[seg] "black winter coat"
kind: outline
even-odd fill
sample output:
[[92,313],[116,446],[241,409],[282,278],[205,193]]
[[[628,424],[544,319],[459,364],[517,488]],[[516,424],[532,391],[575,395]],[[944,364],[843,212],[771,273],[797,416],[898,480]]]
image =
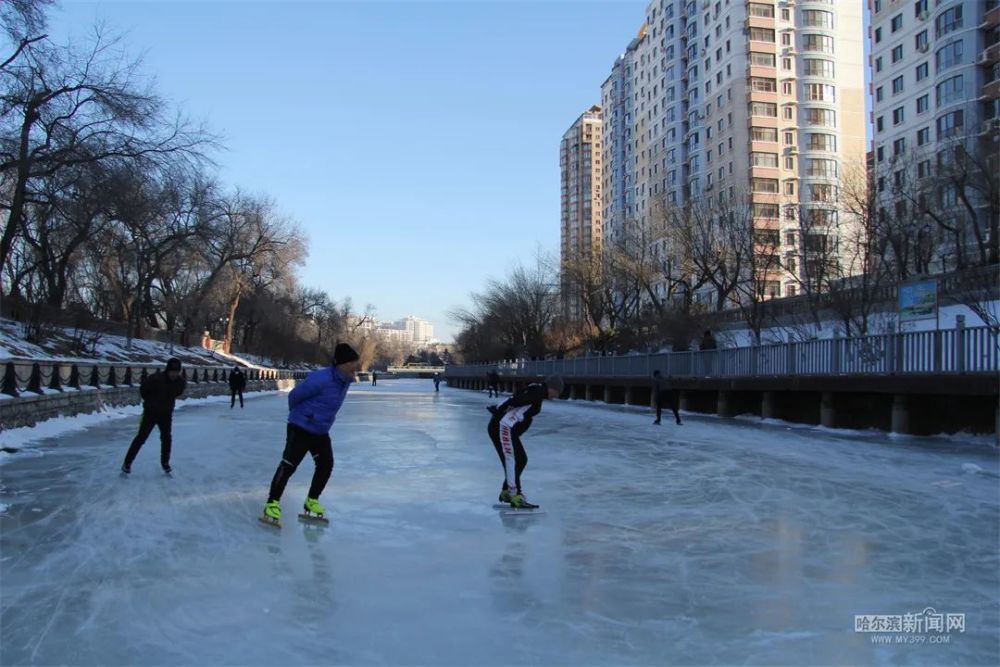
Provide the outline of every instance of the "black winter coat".
[[140,393],[143,400],[143,407],[146,412],[161,414],[169,414],[174,410],[175,400],[183,394],[186,386],[186,381],[182,375],[175,381],[170,380],[165,371],[158,371],[147,377],[140,386]]
[[229,377],[229,386],[232,391],[241,391],[245,389],[247,381],[245,373],[241,371],[233,371]]

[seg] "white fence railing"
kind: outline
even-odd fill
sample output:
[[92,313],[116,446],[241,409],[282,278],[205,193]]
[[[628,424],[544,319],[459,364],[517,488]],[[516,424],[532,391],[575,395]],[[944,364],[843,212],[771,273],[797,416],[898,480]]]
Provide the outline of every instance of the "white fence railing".
[[567,377],[580,376],[633,377],[651,375],[654,370],[673,377],[735,378],[845,375],[868,376],[912,374],[997,374],[1000,370],[1000,327],[960,327],[952,330],[895,333],[852,338],[837,338],[718,350],[587,357],[547,360],[517,360],[492,363],[448,366],[444,375],[454,377],[479,377],[494,369],[504,375],[527,376],[561,375]]

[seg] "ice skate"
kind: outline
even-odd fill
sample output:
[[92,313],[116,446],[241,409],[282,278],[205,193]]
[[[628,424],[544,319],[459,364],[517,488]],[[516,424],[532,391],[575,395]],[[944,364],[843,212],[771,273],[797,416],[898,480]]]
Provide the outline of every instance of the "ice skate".
[[318,501],[318,499],[311,498],[307,498],[304,504],[304,511],[298,515],[300,519],[309,522],[313,522],[326,524],[330,522],[325,516],[325,509]]
[[279,501],[274,500],[266,503],[264,507],[262,515],[257,519],[261,522],[276,527],[280,527],[281,510]]
[[121,467],[121,476],[124,477],[128,477],[131,473],[131,469],[130,465],[124,463]]
[[512,509],[519,510],[535,510],[540,506],[528,502],[520,492],[511,496],[509,502]]

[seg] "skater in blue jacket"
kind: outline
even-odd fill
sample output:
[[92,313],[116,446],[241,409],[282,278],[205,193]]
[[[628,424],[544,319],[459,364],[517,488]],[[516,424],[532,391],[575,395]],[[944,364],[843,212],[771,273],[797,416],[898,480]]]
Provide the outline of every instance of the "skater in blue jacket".
[[349,344],[341,343],[336,346],[332,366],[312,372],[290,392],[288,400],[290,411],[288,419],[286,446],[271,483],[268,499],[261,520],[278,526],[281,516],[280,499],[288,481],[308,452],[312,455],[315,465],[313,478],[304,506],[306,516],[322,519],[326,509],[317,501],[331,475],[334,462],[330,431],[359,366],[359,356]]

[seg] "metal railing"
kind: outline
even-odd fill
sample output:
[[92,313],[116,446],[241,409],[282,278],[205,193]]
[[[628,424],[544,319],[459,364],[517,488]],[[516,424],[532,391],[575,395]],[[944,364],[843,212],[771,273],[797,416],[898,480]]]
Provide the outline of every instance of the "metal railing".
[[[39,394],[55,391],[80,390],[88,387],[99,388],[129,386],[138,386],[147,375],[163,369],[163,364],[156,364],[38,361],[27,359],[10,359],[0,363],[0,393],[16,397],[25,392]],[[227,383],[232,366],[212,365],[185,365],[183,372],[189,384],[212,383]],[[242,368],[248,382],[285,379],[301,379],[307,372],[275,369]]]
[[910,374],[997,374],[1000,370],[1000,327],[960,327],[952,330],[895,333],[852,338],[837,338],[717,350],[589,357],[553,360],[518,360],[484,364],[447,366],[446,377],[482,377],[493,368],[505,376],[540,376],[556,374],[566,377],[626,377],[649,376],[655,370],[672,377],[732,378],[823,376],[836,375],[871,376]]

